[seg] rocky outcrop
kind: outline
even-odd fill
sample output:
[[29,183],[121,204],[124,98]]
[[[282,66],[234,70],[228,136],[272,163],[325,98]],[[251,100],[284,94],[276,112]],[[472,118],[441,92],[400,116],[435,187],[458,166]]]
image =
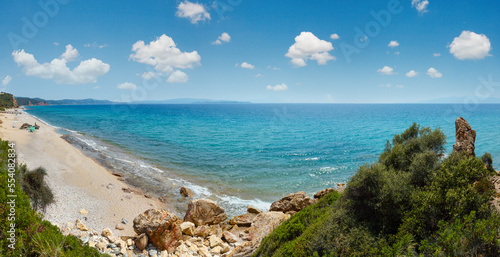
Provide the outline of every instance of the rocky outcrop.
[[192,198],[194,194],[193,193],[191,190],[185,187],[181,187],[180,189],[180,193],[182,196]]
[[336,191],[335,189],[331,188],[326,188],[328,189],[324,189],[318,192],[314,195],[314,198],[319,200],[320,199],[327,194],[331,193],[332,192]]
[[476,133],[465,119],[460,117],[455,121],[456,135],[456,141],[453,147],[453,152],[461,153],[465,153],[466,155],[475,157],[475,145]]
[[211,225],[220,223],[226,220],[227,216],[222,208],[214,202],[210,200],[204,199],[194,200],[189,202],[188,206],[188,210],[184,218],[184,221],[188,221],[193,223],[197,226],[206,225]]
[[251,226],[252,223],[257,214],[253,213],[247,213],[243,215],[236,216],[229,220],[228,223],[232,225],[236,225],[240,226],[247,227]]
[[179,244],[179,241],[182,235],[181,225],[182,221],[181,219],[165,210],[151,209],[145,212],[134,219],[133,225],[134,231],[138,234],[146,233],[150,242],[161,250],[166,250],[170,253],[173,253]]
[[315,200],[311,199],[305,192],[301,191],[300,192],[292,194],[290,194],[277,201],[273,203],[272,204],[269,211],[277,211],[290,214],[293,214],[297,212],[306,207],[315,203]]

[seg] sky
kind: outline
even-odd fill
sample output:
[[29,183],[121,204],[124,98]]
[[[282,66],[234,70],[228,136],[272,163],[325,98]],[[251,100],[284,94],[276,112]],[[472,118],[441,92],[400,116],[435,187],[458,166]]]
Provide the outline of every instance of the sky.
[[500,3],[494,0],[474,1],[400,0],[367,1],[355,0],[346,1],[328,0],[307,1],[213,0],[160,1],[152,0],[118,1],[70,0],[2,0],[0,4],[0,70],[1,90],[20,96],[50,99],[103,99],[121,102],[183,98],[197,98],[221,100],[246,101],[257,103],[410,103],[448,97],[467,97],[472,101],[483,101],[488,97],[500,97],[500,64],[497,50],[500,46]]

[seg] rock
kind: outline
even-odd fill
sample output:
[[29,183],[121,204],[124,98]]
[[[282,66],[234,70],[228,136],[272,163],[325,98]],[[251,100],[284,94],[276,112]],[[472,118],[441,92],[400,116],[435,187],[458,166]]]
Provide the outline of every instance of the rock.
[[90,238],[88,236],[84,236],[80,238],[83,244],[87,244],[88,243]]
[[222,249],[221,246],[217,246],[213,248],[210,250],[210,253],[218,255],[220,254]]
[[320,199],[327,194],[331,193],[332,192],[336,191],[335,189],[331,188],[326,188],[328,189],[324,189],[318,192],[314,195],[314,198],[319,200]]
[[165,251],[161,251],[161,255],[159,256],[164,257],[169,257],[169,255],[168,251],[164,250]]
[[249,230],[249,234],[253,236],[252,241],[260,242],[263,238],[272,232],[273,230],[290,217],[290,215],[279,212],[267,212],[258,214]]
[[306,207],[316,202],[304,193],[306,192],[301,191],[299,192],[294,194],[290,194],[275,202],[271,205],[270,211],[279,211],[285,213],[290,212],[288,211],[293,211],[297,212]]
[[178,240],[182,237],[182,232],[180,226],[183,220],[165,210],[150,209],[145,212],[134,219],[133,226],[134,230],[137,234],[146,233],[149,239],[155,246],[161,250],[166,250],[170,253],[174,252],[178,245]]
[[214,202],[210,200],[204,199],[194,200],[189,202],[188,206],[188,210],[184,218],[184,221],[188,221],[193,222],[196,226],[217,224],[223,222],[227,217],[224,210]]
[[148,244],[148,238],[146,234],[144,233],[142,234],[136,238],[135,243],[136,247],[141,251],[145,249]]
[[337,192],[339,193],[343,193],[345,189],[346,184],[344,183],[338,183],[337,186]]
[[152,198],[152,196],[148,194],[144,194],[144,197],[147,198]]
[[132,239],[128,239],[126,240],[127,246],[132,246],[134,243]]
[[122,218],[121,221],[121,223],[126,224],[128,223],[128,220],[124,218]]
[[108,190],[109,189],[114,189],[115,187],[115,185],[111,183],[110,183],[106,186]]
[[251,213],[247,213],[243,215],[236,216],[229,220],[228,223],[232,225],[236,225],[240,226],[247,227],[251,226],[253,220],[257,215],[258,214]]
[[194,236],[195,226],[195,224],[191,222],[184,222],[180,225],[182,233],[190,236]]
[[199,250],[198,252],[200,256],[205,257],[210,257],[212,256],[208,250],[205,246],[201,246],[200,248],[199,246]]
[[203,225],[195,228],[194,234],[195,236],[199,236],[203,238],[205,238],[209,235],[210,231],[210,227]]
[[160,202],[164,203],[168,203],[169,198],[166,194],[165,196],[162,196],[158,198]]
[[217,246],[221,246],[223,243],[223,241],[221,239],[214,235],[212,235],[209,237],[210,247],[213,248]]
[[246,242],[236,247],[229,253],[225,256],[232,257],[242,257],[251,256],[254,251],[258,249],[259,244],[255,242]]
[[112,172],[112,175],[119,177],[123,177],[123,174],[116,172]]
[[221,247],[222,249],[221,248],[221,253],[226,253],[230,251],[230,248],[228,244],[227,243],[223,243]]
[[120,230],[124,230],[125,229],[124,225],[120,224],[116,224],[115,229]]
[[88,211],[84,209],[81,209],[79,213],[83,215],[87,215],[88,213]]
[[112,236],[113,236],[112,232],[109,228],[105,228],[101,233],[102,236],[108,238]]
[[97,248],[102,251],[104,251],[106,249],[107,245],[108,244],[104,242],[100,242],[97,244]]
[[252,206],[248,206],[247,208],[247,212],[249,213],[258,214],[262,212],[262,211]]
[[238,240],[236,236],[232,233],[228,231],[224,231],[226,232],[223,232],[223,238],[224,238],[226,242],[231,243],[236,243]]
[[472,129],[468,122],[464,118],[460,117],[455,121],[456,135],[456,141],[453,147],[453,152],[461,153],[462,152],[469,156],[475,157],[475,147],[476,131]]
[[192,198],[193,196],[193,192],[189,189],[185,187],[181,187],[180,189],[180,193],[182,196]]
[[88,229],[83,222],[77,219],[75,223],[76,228],[82,231],[88,231]]
[[149,250],[149,256],[157,256],[157,251],[153,249],[154,250]]

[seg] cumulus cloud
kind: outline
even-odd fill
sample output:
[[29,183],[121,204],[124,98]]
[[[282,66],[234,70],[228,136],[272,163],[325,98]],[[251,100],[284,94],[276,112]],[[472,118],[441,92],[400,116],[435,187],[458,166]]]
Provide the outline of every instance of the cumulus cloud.
[[279,84],[275,86],[268,85],[267,88],[267,90],[271,90],[277,92],[281,91],[285,91],[289,89],[288,88],[286,84],[282,83],[280,84]]
[[12,78],[10,75],[8,75],[4,77],[2,81],[2,86],[6,86],[7,85],[11,82]]
[[383,68],[377,70],[377,72],[378,72],[384,75],[392,75],[396,74],[394,72],[394,68],[392,68],[388,66],[384,66]]
[[122,83],[117,86],[118,89],[126,89],[133,90],[137,89],[137,86],[135,84],[127,82],[123,83]]
[[412,7],[414,7],[419,13],[420,14],[426,13],[428,11],[427,8],[429,4],[429,1],[427,0],[412,0]]
[[427,74],[432,78],[440,78],[444,75],[443,74],[439,72],[439,71],[434,68],[432,68],[432,67],[428,69]]
[[449,46],[450,50],[450,53],[454,55],[456,59],[463,60],[476,60],[483,59],[488,56],[491,49],[491,44],[489,39],[486,35],[482,34],[477,34],[473,32],[469,31],[462,31],[459,37],[455,37],[453,41]]
[[75,59],[78,55],[78,51],[70,45],[66,45],[66,50],[59,58],[55,58],[49,63],[40,64],[33,55],[25,52],[24,49],[12,52],[13,59],[17,64],[19,66],[23,66],[23,72],[28,76],[35,76],[46,79],[54,79],[55,82],[59,84],[81,84],[96,83],[98,77],[105,75],[110,69],[110,65],[94,58],[86,60],[80,62],[80,64],[72,70],[67,65],[67,63]]
[[406,73],[406,76],[410,78],[417,76],[418,76],[419,73],[413,70],[410,70],[410,71]]
[[336,40],[340,38],[340,36],[336,33],[332,34],[331,33],[330,37],[332,40]]
[[188,80],[188,75],[185,73],[179,70],[176,70],[168,77],[167,82],[170,83],[186,83]]
[[187,18],[192,22],[190,23],[196,24],[200,21],[210,20],[211,19],[210,15],[202,4],[194,3],[188,2],[190,1],[184,1],[186,2],[182,2],[178,5],[176,15],[179,17],[183,18]]
[[299,36],[295,37],[295,43],[291,46],[285,56],[291,58],[291,63],[296,67],[300,67],[305,66],[308,59],[317,61],[318,65],[324,65],[330,60],[335,60],[336,58],[328,53],[334,49],[331,42],[324,41],[316,37],[313,33],[309,32],[302,32]]
[[[156,71],[167,74],[172,74],[178,72],[171,79],[166,82],[175,81],[170,83],[178,83],[181,81],[187,82],[188,76],[182,71],[183,76],[178,69],[191,69],[196,65],[200,65],[201,58],[197,51],[189,52],[182,52],[176,45],[172,38],[165,35],[163,35],[146,45],[143,41],[137,41],[132,47],[133,52],[130,56],[131,59],[137,62],[153,66]],[[147,78],[150,75],[146,75]]]
[[242,68],[249,69],[253,69],[251,70],[255,69],[255,66],[246,62],[244,62],[239,66]]
[[159,76],[161,74],[154,72],[143,72],[145,73],[141,74],[141,77],[147,80],[149,80]]
[[212,44],[216,45],[220,45],[223,43],[221,42],[226,42],[226,43],[230,42],[231,37],[230,36],[228,33],[225,32],[220,35],[222,36],[219,36],[217,40],[212,43]]
[[399,43],[396,41],[390,41],[390,43],[388,45],[389,47],[394,48],[399,46]]

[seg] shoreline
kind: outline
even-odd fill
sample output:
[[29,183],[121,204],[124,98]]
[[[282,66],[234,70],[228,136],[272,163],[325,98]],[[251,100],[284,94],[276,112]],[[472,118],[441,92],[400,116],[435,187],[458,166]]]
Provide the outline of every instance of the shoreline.
[[[155,208],[171,210],[171,205],[165,204],[154,198],[149,198],[142,194],[124,192],[121,188],[135,188],[122,181],[110,171],[99,164],[62,138],[60,134],[56,132],[56,128],[37,118],[23,111],[20,115],[4,113],[0,115],[2,122],[0,126],[0,138],[15,143],[15,147],[19,164],[26,164],[29,170],[42,166],[47,170],[46,182],[53,191],[55,203],[48,206],[43,216],[48,221],[64,230],[69,227],[69,223],[74,224],[77,219],[81,220],[89,229],[99,232],[106,228],[112,229],[114,235],[135,235],[132,225],[133,219],[148,209]],[[41,125],[39,130],[32,133],[18,128],[24,123],[34,124],[35,122]],[[114,227],[120,224],[125,228],[119,231]],[[83,209],[87,211],[86,215],[79,212]],[[129,223],[123,224],[122,219],[126,219]]]

